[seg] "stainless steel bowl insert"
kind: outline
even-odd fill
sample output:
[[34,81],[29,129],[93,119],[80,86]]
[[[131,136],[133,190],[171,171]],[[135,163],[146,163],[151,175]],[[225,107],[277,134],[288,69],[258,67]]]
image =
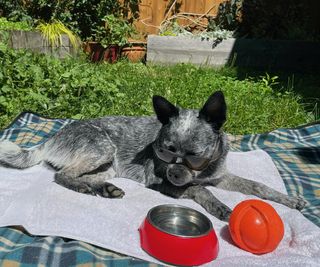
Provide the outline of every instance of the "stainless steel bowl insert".
[[213,228],[211,221],[207,217],[201,213],[197,211],[190,208],[177,205],[160,205],[151,209],[148,213],[147,217],[150,223],[158,229],[163,232],[177,236],[184,237],[199,237],[208,234]]

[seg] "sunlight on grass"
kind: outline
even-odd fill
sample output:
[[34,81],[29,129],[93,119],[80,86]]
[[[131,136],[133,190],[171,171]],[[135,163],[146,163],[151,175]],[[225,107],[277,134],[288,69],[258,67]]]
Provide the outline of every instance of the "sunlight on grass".
[[116,64],[93,64],[81,59],[70,59],[60,60],[27,52],[20,52],[9,50],[4,51],[0,51],[0,88],[1,92],[0,101],[0,128],[6,127],[21,111],[29,110],[52,117],[84,119],[109,115],[152,115],[153,111],[151,98],[155,94],[162,95],[175,104],[185,108],[200,108],[211,94],[217,90],[222,90],[225,94],[228,107],[228,119],[225,127],[226,131],[235,134],[257,133],[269,131],[281,127],[294,127],[314,120],[313,114],[304,110],[300,97],[287,90],[281,92],[275,91],[262,79],[254,81],[250,79],[238,80],[232,70],[203,68],[187,65],[179,65],[170,67],[158,66],[146,66],[142,64],[131,64],[127,62],[120,62]]

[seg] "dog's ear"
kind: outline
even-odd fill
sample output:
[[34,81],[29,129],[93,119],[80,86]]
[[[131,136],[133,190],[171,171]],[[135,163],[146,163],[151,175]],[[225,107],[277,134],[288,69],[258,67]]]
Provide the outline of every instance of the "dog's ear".
[[199,112],[199,118],[203,119],[209,123],[213,124],[214,128],[218,131],[226,120],[226,104],[224,96],[222,92],[223,91],[217,91],[211,95],[206,102],[202,108]]
[[157,96],[153,96],[153,106],[158,119],[161,123],[165,125],[165,124],[169,123],[169,119],[172,117],[174,117],[179,115],[179,111],[177,107],[176,107],[163,97],[159,96],[155,95]]

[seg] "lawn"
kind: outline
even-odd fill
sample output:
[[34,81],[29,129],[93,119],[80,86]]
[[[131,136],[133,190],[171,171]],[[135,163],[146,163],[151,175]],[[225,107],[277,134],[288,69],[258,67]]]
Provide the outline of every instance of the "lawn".
[[156,93],[169,99],[173,103],[186,108],[200,108],[211,93],[217,90],[222,90],[225,94],[228,107],[228,119],[225,127],[226,131],[235,134],[258,133],[269,131],[281,127],[294,127],[315,120],[314,114],[306,110],[301,98],[289,88],[275,89],[272,82],[261,77],[257,79],[246,78],[238,79],[231,69],[220,69],[204,68],[183,64],[170,67],[160,66],[147,66],[143,64],[134,64],[123,61],[115,64],[91,64],[85,58],[60,60],[47,56],[34,54],[24,51],[14,51],[2,46],[0,52],[0,128],[5,128],[21,111],[31,110],[46,116],[79,119],[98,117],[112,114],[133,115],[148,115],[153,114],[151,98]]
[[[306,110],[311,111],[315,117],[316,120],[320,120],[320,77],[317,71],[310,72],[292,72],[281,70],[276,71],[272,70],[268,73],[269,77],[269,82],[272,83],[271,79],[276,77],[275,81],[274,81],[272,86],[273,90],[278,91],[288,90],[294,92],[302,97],[302,102]],[[245,79],[249,77],[256,81],[261,79],[266,78],[266,72],[249,69],[232,68],[229,72],[229,75],[235,77],[240,80]]]

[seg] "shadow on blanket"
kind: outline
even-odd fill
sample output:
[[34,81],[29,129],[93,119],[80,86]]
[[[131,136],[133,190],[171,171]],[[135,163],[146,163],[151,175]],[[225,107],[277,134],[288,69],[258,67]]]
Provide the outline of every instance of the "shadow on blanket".
[[299,156],[302,161],[308,164],[320,164],[320,147],[302,147],[304,148],[299,148],[293,153],[295,153]]

